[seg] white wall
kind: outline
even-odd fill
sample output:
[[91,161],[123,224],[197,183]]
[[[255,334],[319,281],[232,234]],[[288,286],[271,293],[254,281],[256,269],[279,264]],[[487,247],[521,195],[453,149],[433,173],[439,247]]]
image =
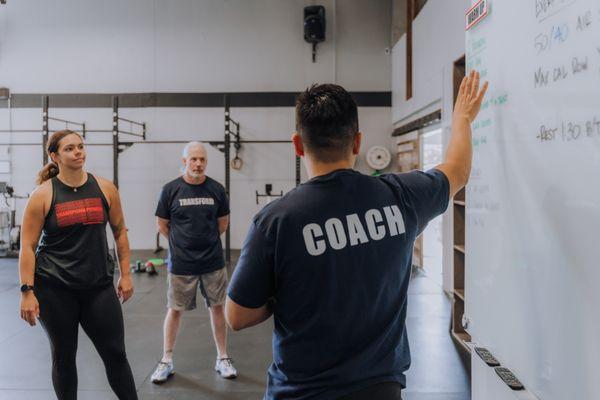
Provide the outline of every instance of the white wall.
[[[391,60],[388,54],[391,2],[340,1],[328,0],[319,2],[327,9],[327,41],[319,46],[317,63],[311,63],[311,46],[302,39],[302,9],[316,2],[308,0],[182,0],[167,2],[136,0],[77,1],[61,0],[50,2],[19,0],[0,6],[0,85],[10,88],[12,93],[87,93],[299,91],[314,82],[336,82],[353,91],[391,91]],[[154,209],[160,186],[177,176],[182,145],[135,145],[120,155],[120,189],[130,233],[131,248],[153,248],[155,239]],[[241,172],[232,172],[232,248],[240,248],[252,215],[260,208],[255,203],[255,189],[263,193],[265,183],[273,183],[275,191],[288,190],[295,185],[294,160],[291,144],[245,145],[242,154],[245,164]],[[223,108],[122,108],[123,117],[148,123],[148,140],[223,140]],[[231,116],[240,123],[244,139],[289,139],[294,127],[294,108],[231,108]],[[12,160],[12,175],[0,175],[0,180],[7,180],[22,194],[32,191],[35,172],[41,167],[41,147],[13,147],[7,157]],[[391,146],[391,108],[359,108],[360,125],[365,137],[365,150],[376,143]],[[111,109],[50,109],[51,116],[86,122],[89,129],[111,129]],[[26,129],[39,129],[41,125],[41,108],[0,110],[0,129]],[[87,166],[90,171],[112,178],[112,151],[110,147],[90,146]],[[224,183],[223,154],[210,148],[208,174]],[[0,134],[0,142],[40,142],[40,134]],[[110,135],[91,134],[87,143],[110,142]],[[63,128],[60,123],[52,123],[51,129]],[[369,170],[361,160],[359,168]],[[24,204],[18,204],[19,217]]]
[[[442,123],[444,150],[447,145],[450,133],[452,106],[452,73],[453,63],[465,53],[464,16],[470,5],[470,0],[449,1],[445,0],[429,0],[419,14],[413,23],[413,97],[406,101],[406,38],[405,34],[392,48],[392,118],[395,126],[402,125],[438,109],[442,109]],[[443,227],[444,257],[443,265],[444,275],[444,289],[448,291],[452,288],[452,206],[450,205],[444,217]]]
[[406,101],[406,35],[401,38],[392,49],[392,106],[393,120],[396,124],[414,119],[425,111],[439,109],[446,93],[451,99],[451,90],[448,94],[445,90],[444,80],[452,77],[452,63],[465,53],[464,26],[464,16],[469,4],[468,0],[451,1],[443,0],[429,0],[419,14],[413,23],[413,97]]
[[10,1],[0,8],[1,37],[0,84],[9,85],[13,92],[116,92],[181,91],[185,92],[266,91],[296,91],[315,81],[331,81],[335,77],[334,65],[339,72],[337,82],[351,90],[390,90],[390,62],[385,50],[389,45],[391,2],[387,0],[374,2],[325,0],[318,2],[326,7],[327,27],[327,41],[319,46],[317,64],[311,61],[311,46],[303,41],[302,30],[303,7],[315,3],[309,0],[186,0],[166,1],[130,0],[126,1],[60,0],[49,2],[30,0]]

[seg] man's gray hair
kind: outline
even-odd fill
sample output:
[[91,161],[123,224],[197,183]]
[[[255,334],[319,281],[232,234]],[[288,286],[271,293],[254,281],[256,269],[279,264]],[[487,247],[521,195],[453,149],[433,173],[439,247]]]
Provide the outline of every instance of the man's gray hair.
[[182,156],[187,159],[189,155],[189,152],[190,148],[195,147],[197,146],[203,148],[206,152],[206,149],[203,143],[198,141],[192,141],[188,143],[187,143],[184,148],[182,152]]

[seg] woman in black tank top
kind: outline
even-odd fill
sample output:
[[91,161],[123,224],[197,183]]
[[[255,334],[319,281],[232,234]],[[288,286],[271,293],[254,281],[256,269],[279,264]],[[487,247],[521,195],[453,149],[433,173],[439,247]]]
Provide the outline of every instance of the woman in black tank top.
[[[94,343],[104,363],[109,383],[119,400],[138,400],[131,370],[125,353],[123,319],[119,298],[124,302],[134,293],[129,269],[130,251],[118,190],[110,181],[95,177],[84,170],[86,153],[82,139],[76,132],[65,130],[53,134],[47,145],[47,153],[52,160],[38,175],[39,187],[33,192],[25,209],[22,226],[19,266],[21,285],[21,317],[33,326],[38,318],[51,341],[53,386],[59,400],[75,400],[77,396],[77,372],[75,364],[79,324]],[[113,284],[114,263],[109,254],[105,227],[109,221],[115,240],[121,268],[116,292]]]

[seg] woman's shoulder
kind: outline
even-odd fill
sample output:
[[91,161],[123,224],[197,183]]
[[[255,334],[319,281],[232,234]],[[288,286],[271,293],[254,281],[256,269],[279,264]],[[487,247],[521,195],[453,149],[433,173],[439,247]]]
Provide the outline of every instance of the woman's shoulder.
[[31,210],[37,210],[45,215],[52,202],[52,179],[45,181],[36,187],[34,189],[29,195],[29,198],[26,207]]
[[117,188],[112,181],[102,177],[88,173],[90,177],[94,179],[97,183],[99,188],[104,196],[108,208],[111,208],[113,201],[119,197]]
[[91,177],[93,177],[101,188],[101,189],[109,191],[118,190],[112,181],[101,176],[88,173]]
[[30,194],[30,199],[35,199],[44,198],[52,194],[52,185],[53,187],[52,179],[48,179],[34,188],[34,189]]

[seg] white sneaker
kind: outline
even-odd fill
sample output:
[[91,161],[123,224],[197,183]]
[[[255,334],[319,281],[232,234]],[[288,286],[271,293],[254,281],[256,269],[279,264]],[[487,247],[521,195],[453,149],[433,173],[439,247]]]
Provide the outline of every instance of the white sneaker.
[[233,365],[233,360],[230,358],[217,358],[215,366],[215,371],[223,378],[228,379],[232,379],[237,377],[237,371]]
[[170,376],[174,374],[174,369],[173,362],[166,362],[160,361],[151,377],[151,382],[157,384],[166,382]]

